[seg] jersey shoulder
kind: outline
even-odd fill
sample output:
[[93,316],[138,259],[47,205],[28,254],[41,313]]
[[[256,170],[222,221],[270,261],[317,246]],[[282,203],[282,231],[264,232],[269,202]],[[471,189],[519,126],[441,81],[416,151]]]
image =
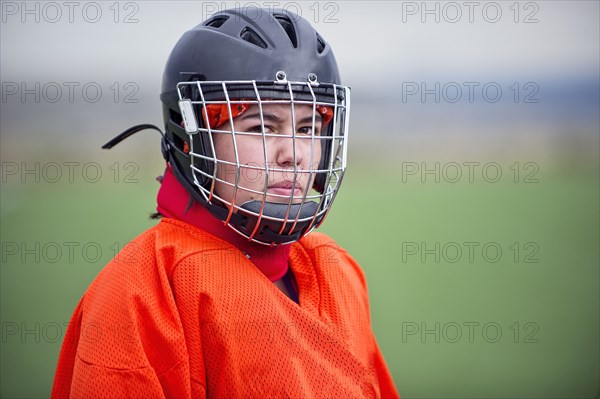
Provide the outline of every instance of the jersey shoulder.
[[227,244],[191,225],[174,219],[164,218],[154,226],[148,229],[127,243],[100,272],[89,287],[85,295],[85,302],[86,306],[96,301],[114,303],[116,307],[124,301],[161,302],[161,297],[172,296],[170,287],[172,283],[172,278],[175,268],[186,259],[203,252],[227,248]]
[[365,291],[367,287],[365,275],[363,270],[357,261],[340,245],[332,238],[326,234],[318,232],[313,232],[299,240],[298,244],[311,258],[316,268],[324,273],[333,275],[340,274],[345,275],[358,282]]

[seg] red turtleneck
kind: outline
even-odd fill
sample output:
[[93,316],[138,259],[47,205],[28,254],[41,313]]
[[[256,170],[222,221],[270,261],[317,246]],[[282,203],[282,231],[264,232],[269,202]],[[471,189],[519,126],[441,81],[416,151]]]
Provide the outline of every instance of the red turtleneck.
[[163,216],[177,219],[188,223],[200,228],[217,237],[229,243],[243,252],[270,280],[274,282],[282,278],[288,270],[288,261],[291,245],[267,246],[252,242],[237,233],[211,214],[205,207],[194,201],[187,211],[190,195],[178,181],[172,172],[171,167],[168,163],[157,197],[157,209]]

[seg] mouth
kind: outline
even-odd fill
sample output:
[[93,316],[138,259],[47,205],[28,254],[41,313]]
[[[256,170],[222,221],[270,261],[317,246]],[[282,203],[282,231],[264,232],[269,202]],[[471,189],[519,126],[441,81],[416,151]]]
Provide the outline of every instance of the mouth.
[[289,197],[293,196],[294,197],[302,197],[303,193],[302,187],[298,184],[295,185],[291,182],[284,181],[284,182],[275,183],[267,187],[267,194],[272,194]]

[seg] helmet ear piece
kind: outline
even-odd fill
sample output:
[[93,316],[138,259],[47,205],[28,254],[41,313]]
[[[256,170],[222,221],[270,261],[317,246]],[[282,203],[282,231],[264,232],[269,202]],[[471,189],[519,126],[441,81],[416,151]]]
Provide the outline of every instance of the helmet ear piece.
[[322,194],[324,192],[327,182],[327,178],[330,173],[330,168],[329,163],[331,162],[332,146],[335,140],[334,137],[333,125],[333,121],[330,121],[323,132],[323,136],[330,138],[322,141],[321,152],[321,156],[320,161],[318,166],[318,170],[323,171],[317,173],[313,184],[313,188],[318,192]]
[[169,162],[170,156],[170,147],[165,136],[163,136],[161,140],[161,152],[163,157],[166,162]]
[[[331,152],[331,140],[325,140],[325,145],[322,146],[321,151],[321,158],[317,169],[324,172],[317,172],[313,186],[316,191],[322,194],[325,189],[326,181],[328,173],[327,170],[329,166],[329,156]],[[327,134],[331,134],[330,130]]]
[[[326,177],[327,174],[322,172],[323,173],[317,173],[313,186],[316,191],[320,193],[323,193],[325,185]],[[323,167],[319,166],[319,170]]]
[[[209,191],[216,164],[216,161],[212,150],[211,139],[208,132],[204,131],[202,122],[198,118],[198,122],[200,129],[197,133],[188,134],[181,125],[181,115],[171,110],[170,115],[171,119],[167,124],[167,133],[161,144],[161,151],[166,161],[171,163],[177,162],[181,165],[189,165],[183,169],[182,173],[187,177],[190,182],[197,180],[198,184]],[[194,173],[190,165],[199,172]]]

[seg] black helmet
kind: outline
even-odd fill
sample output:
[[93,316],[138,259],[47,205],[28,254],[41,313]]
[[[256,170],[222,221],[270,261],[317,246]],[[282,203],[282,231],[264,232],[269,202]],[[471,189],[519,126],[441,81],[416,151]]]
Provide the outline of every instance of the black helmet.
[[[183,35],[173,49],[167,61],[162,81],[161,96],[165,128],[162,146],[163,155],[170,164],[177,179],[195,199],[236,231],[251,240],[268,245],[294,242],[311,231],[320,224],[328,211],[340,185],[346,166],[346,141],[350,101],[350,88],[342,86],[336,61],[330,46],[304,18],[285,10],[247,7],[243,9],[221,11]],[[264,127],[263,108],[268,103],[289,104],[292,110],[300,104],[312,106],[311,160],[320,158],[319,167],[301,170],[293,166],[293,182],[308,173],[316,194],[309,194],[310,186],[300,196],[297,192],[277,201],[267,201],[268,172],[276,173],[282,170],[264,165],[259,169],[265,173],[264,188],[260,199],[237,205],[235,198],[222,198],[214,187],[222,182],[218,170],[228,164],[236,167],[238,176],[233,184],[235,193],[248,189],[239,181],[239,171],[248,166],[219,159],[215,153],[213,134],[231,134],[235,146],[236,134],[246,134],[233,129],[233,107],[259,105],[262,126],[262,139],[265,144],[265,160],[267,160],[267,140]],[[225,122],[230,121],[230,130],[219,130],[207,116],[207,109],[210,105],[225,107]],[[331,121],[315,136],[315,116],[323,109],[329,110]],[[289,138],[294,141],[294,152],[299,139],[294,132]],[[320,143],[320,154],[314,154],[315,142]]]

